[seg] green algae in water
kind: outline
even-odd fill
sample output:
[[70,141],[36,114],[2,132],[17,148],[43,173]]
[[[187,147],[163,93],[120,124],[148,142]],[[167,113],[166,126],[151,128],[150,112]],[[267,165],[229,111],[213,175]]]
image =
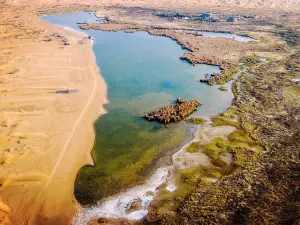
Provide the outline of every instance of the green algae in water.
[[[194,115],[199,117],[213,115],[224,110],[230,105],[233,94],[229,92],[220,93],[217,86],[212,87],[198,82],[200,78],[204,78],[205,74],[220,71],[218,66],[202,65],[192,66],[188,63],[179,59],[186,51],[174,41],[168,38],[152,36],[145,32],[138,32],[131,34],[120,32],[107,32],[91,30],[85,32],[95,38],[94,51],[97,63],[108,86],[108,99],[110,103],[105,106],[109,114],[101,116],[95,123],[96,139],[92,154],[95,162],[95,166],[85,166],[79,172],[75,184],[75,195],[78,201],[83,204],[93,203],[109,195],[115,194],[122,189],[133,186],[143,181],[152,171],[153,163],[165,150],[176,146],[185,139],[185,122],[169,124],[170,127],[147,121],[142,118],[144,114],[173,103],[178,98],[200,100],[202,105]],[[82,13],[68,14],[43,17],[47,20],[56,24],[78,29],[76,22],[82,21],[91,15]]]
[[[126,187],[130,187],[142,181],[151,172],[150,168],[154,160],[167,148],[175,147],[179,143],[183,141],[184,133],[183,124],[176,124],[168,129],[164,127],[156,127],[161,125],[156,124],[143,129],[141,124],[135,122],[127,125],[115,135],[116,139],[113,143],[109,137],[112,133],[106,133],[100,136],[96,139],[96,143],[93,155],[96,160],[96,167],[84,167],[78,175],[76,186],[76,196],[83,204],[88,203],[94,200],[100,199],[105,196],[112,195]],[[106,121],[100,119],[95,126],[100,126]],[[117,121],[113,121],[108,125],[117,127]],[[101,152],[101,149],[106,150]]]
[[[93,157],[96,163],[96,167],[85,167],[81,169],[76,181],[75,192],[76,196],[82,204],[86,204],[110,195],[141,182],[146,177],[150,174],[153,162],[165,149],[174,147],[184,140],[185,132],[184,123],[179,123],[173,124],[169,128],[162,124],[145,121],[140,115],[142,110],[155,106],[154,100],[158,98],[161,99],[168,97],[167,95],[149,94],[149,95],[137,98],[126,104],[121,108],[112,109],[114,104],[108,105],[109,113],[103,116],[96,122],[95,126],[97,135],[93,153]],[[152,104],[146,106],[141,103],[145,101]],[[118,106],[122,105],[119,101]],[[156,107],[160,107],[159,103]]]

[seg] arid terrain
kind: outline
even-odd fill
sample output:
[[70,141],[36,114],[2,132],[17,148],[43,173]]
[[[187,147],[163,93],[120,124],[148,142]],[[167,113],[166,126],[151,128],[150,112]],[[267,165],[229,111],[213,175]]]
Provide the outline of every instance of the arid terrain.
[[[51,26],[37,18],[32,18],[29,14],[22,18],[18,17],[18,12],[13,12],[13,8],[1,8],[1,100],[0,104],[1,136],[1,194],[0,211],[2,224],[44,224],[45,217],[56,218],[50,224],[65,224],[70,221],[74,213],[73,196],[73,184],[78,169],[86,163],[93,163],[88,150],[92,149],[94,133],[92,124],[100,114],[105,113],[102,104],[94,104],[95,100],[104,104],[106,100],[106,87],[95,65],[90,43],[87,39],[83,44],[76,44],[82,39],[82,35],[60,28]],[[55,32],[68,39],[70,45],[65,47],[62,39],[51,35]],[[77,90],[77,93],[65,94],[55,93],[59,90],[69,89]],[[59,209],[65,208],[64,213]],[[3,218],[8,213],[9,217]],[[32,21],[26,21],[29,17]],[[47,212],[43,216],[42,211]],[[53,40],[48,42],[49,37]]]
[[[156,224],[299,224],[300,206],[299,192],[300,168],[299,144],[300,124],[299,100],[300,86],[291,80],[300,77],[300,0],[248,1],[197,1],[153,0],[100,1],[90,0],[55,1],[1,0],[0,9],[0,224],[38,224],[71,224],[78,204],[73,196],[75,175],[82,166],[93,163],[90,154],[94,139],[93,122],[105,112],[103,105],[107,103],[105,82],[100,76],[89,40],[83,38],[82,34],[49,24],[39,18],[40,14],[70,12],[84,10],[95,10],[97,16],[109,18],[109,24],[84,24],[83,29],[120,30],[145,30],[151,34],[170,37],[190,51],[182,57],[192,63],[204,63],[221,65],[225,75],[221,82],[227,82],[231,77],[234,69],[242,62],[249,68],[234,84],[235,99],[231,108],[212,119],[214,126],[230,126],[242,133],[249,143],[259,146],[264,150],[257,155],[249,146],[240,145],[241,140],[230,143],[230,135],[223,152],[233,153],[235,170],[232,174],[221,173],[218,182],[208,182],[200,177],[209,172],[201,170],[201,176],[183,176],[192,189],[187,193],[177,195],[165,194],[163,189],[151,206],[146,221]],[[172,13],[179,12],[189,15],[213,10],[221,19],[242,14],[255,19],[232,23],[224,22],[205,22],[174,20],[157,16],[158,12]],[[194,35],[188,32],[177,32],[183,29],[217,31],[225,31],[248,35],[261,41],[244,43],[228,39],[213,39]],[[213,163],[221,169],[219,158],[207,152]],[[95,218],[92,224],[110,224],[109,220]],[[69,89],[77,91],[63,95],[56,91]],[[257,57],[268,58],[268,63],[257,63]],[[113,220],[113,224],[123,224],[128,222]],[[64,45],[66,41],[71,45]]]

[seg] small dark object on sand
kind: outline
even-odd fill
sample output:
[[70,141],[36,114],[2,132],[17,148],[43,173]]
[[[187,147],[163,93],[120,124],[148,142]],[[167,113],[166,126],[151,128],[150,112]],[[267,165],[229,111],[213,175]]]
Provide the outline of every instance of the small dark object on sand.
[[61,94],[66,94],[75,93],[79,91],[75,89],[72,90],[70,89],[60,89],[62,90],[57,90],[56,93]]

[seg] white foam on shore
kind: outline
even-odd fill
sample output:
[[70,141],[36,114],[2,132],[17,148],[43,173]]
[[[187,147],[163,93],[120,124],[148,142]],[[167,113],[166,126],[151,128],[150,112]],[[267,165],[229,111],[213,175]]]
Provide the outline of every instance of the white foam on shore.
[[[148,207],[152,200],[153,200],[158,188],[167,181],[167,179],[169,172],[172,167],[164,167],[156,170],[156,171],[145,184],[136,186],[137,187],[132,188],[127,191],[116,196],[109,197],[104,203],[99,204],[86,208],[80,207],[78,214],[74,221],[74,225],[84,225],[88,223],[91,219],[96,217],[117,218],[124,218],[132,220],[137,220],[141,219],[147,215],[148,211]],[[126,210],[130,204],[130,203],[139,198],[142,202],[142,209],[131,213],[127,214]],[[148,194],[152,192],[154,194]]]

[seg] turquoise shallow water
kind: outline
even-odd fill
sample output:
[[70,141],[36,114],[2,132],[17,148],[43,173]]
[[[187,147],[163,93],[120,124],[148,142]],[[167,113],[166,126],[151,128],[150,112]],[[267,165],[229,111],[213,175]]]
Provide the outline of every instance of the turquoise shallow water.
[[[143,180],[149,173],[152,164],[165,149],[174,147],[184,140],[186,124],[182,122],[166,126],[145,121],[141,115],[172,103],[177,98],[200,100],[202,104],[193,116],[209,116],[222,111],[228,107],[233,97],[231,91],[225,92],[220,91],[216,85],[212,87],[199,82],[199,78],[203,78],[205,74],[219,71],[218,66],[202,65],[194,66],[179,59],[185,52],[176,42],[168,38],[152,36],[145,32],[130,33],[118,32],[107,32],[90,30],[85,32],[95,38],[95,44],[93,48],[100,71],[108,86],[108,99],[110,103],[105,106],[108,112],[95,122],[96,138],[93,154],[96,165],[95,167],[85,167],[80,170],[75,185],[75,194],[77,199],[84,204],[98,200],[105,196],[114,194],[123,188],[131,186]],[[86,12],[80,12],[71,14],[48,16],[41,17],[52,23],[80,30],[76,22],[85,20],[95,21],[94,15]]]

